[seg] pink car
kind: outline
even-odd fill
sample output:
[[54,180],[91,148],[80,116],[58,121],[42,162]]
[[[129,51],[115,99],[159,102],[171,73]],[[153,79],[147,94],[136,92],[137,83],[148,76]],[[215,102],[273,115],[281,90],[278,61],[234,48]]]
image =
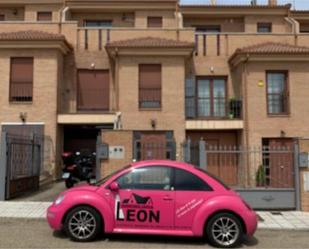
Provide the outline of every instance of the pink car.
[[225,248],[234,247],[241,243],[244,235],[253,236],[257,226],[257,216],[250,206],[243,201],[239,195],[227,187],[217,179],[200,169],[188,164],[180,162],[155,160],[135,163],[126,167],[103,179],[94,186],[89,185],[79,186],[61,193],[47,211],[47,218],[51,227],[56,230],[64,229],[70,238],[76,241],[92,241],[99,233],[138,234],[146,234],[180,236],[206,237],[212,245]]

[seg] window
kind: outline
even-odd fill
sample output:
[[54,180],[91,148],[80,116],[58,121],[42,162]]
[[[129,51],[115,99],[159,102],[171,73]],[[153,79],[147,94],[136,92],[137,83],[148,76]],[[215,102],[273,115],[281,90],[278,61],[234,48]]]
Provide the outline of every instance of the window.
[[84,26],[87,27],[98,27],[107,28],[112,27],[112,20],[85,20],[84,22]]
[[213,33],[217,33],[221,32],[221,28],[220,25],[207,25],[203,26],[195,26],[196,30],[196,32],[202,32]]
[[10,83],[10,98],[9,96],[10,101],[25,102],[31,102],[33,98],[33,58],[11,58],[11,62]]
[[139,65],[139,107],[142,108],[160,108],[161,106],[161,65],[159,64],[143,64]]
[[38,12],[37,15],[37,21],[52,21],[52,12]]
[[272,31],[272,24],[270,23],[258,23],[257,26],[257,32],[260,33],[271,33]]
[[109,86],[109,70],[96,70],[78,69],[78,91],[77,104],[78,110],[83,111],[88,111],[92,110],[99,111],[109,111],[109,97],[110,93]]
[[212,189],[207,183],[197,176],[187,171],[178,169],[175,169],[175,185],[174,183],[175,190],[182,191],[211,191]]
[[268,114],[276,115],[277,114],[287,114],[288,112],[288,104],[287,83],[287,72],[267,72],[267,98]]
[[5,21],[5,15],[4,14],[0,14],[0,21]]
[[162,17],[148,17],[147,22],[148,24],[146,25],[150,28],[162,28],[163,24],[163,20]]
[[226,80],[222,78],[197,78],[197,109],[198,117],[215,117],[219,118],[222,117],[226,117]]
[[118,178],[117,182],[121,189],[128,189],[151,190],[171,190],[171,175],[172,169],[169,167],[152,166],[154,167],[148,167],[135,169],[129,173],[126,174]]
[[309,23],[305,23],[307,22],[303,23],[300,23],[300,33],[309,33]]

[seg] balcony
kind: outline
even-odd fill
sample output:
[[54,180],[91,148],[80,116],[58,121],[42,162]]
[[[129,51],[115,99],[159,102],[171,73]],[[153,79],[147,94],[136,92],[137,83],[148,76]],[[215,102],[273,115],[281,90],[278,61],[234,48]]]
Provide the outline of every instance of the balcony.
[[290,34],[278,33],[215,33],[195,32],[195,42],[196,46],[195,53],[195,57],[198,61],[206,57],[209,58],[221,58],[227,60],[237,49],[254,45],[256,45],[268,42],[281,43],[293,45],[304,46],[308,46],[309,37],[309,33]]
[[229,129],[243,129],[244,126],[242,116],[242,100],[232,99],[228,101],[224,98],[212,98],[214,99],[206,98],[200,99],[198,98],[186,97],[186,129],[191,130],[211,130],[216,129],[220,130]]

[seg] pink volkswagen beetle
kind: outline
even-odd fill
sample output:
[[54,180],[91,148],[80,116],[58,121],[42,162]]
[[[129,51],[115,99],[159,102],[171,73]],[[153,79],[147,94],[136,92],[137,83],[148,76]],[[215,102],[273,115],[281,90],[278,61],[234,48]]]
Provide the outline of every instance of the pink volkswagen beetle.
[[234,247],[241,243],[244,235],[253,236],[257,226],[257,217],[254,211],[242,200],[240,196],[212,176],[200,169],[188,164],[180,162],[154,160],[134,163],[99,181],[95,186],[89,185],[79,186],[61,193],[48,209],[47,214],[47,221],[54,230],[64,230],[70,238],[76,241],[92,241],[99,233],[140,234],[146,234],[180,236],[206,237],[212,245],[225,248]]

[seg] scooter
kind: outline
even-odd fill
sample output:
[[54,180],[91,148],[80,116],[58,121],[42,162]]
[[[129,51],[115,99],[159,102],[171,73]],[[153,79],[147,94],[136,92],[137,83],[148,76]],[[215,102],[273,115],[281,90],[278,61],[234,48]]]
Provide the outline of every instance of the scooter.
[[74,154],[70,152],[64,152],[62,155],[64,165],[62,178],[65,180],[65,184],[67,188],[71,188],[76,184],[82,181],[86,181],[90,184],[95,178],[95,176],[93,172],[94,167],[93,167],[95,160],[95,153],[85,155],[81,155],[81,153],[77,152]]

